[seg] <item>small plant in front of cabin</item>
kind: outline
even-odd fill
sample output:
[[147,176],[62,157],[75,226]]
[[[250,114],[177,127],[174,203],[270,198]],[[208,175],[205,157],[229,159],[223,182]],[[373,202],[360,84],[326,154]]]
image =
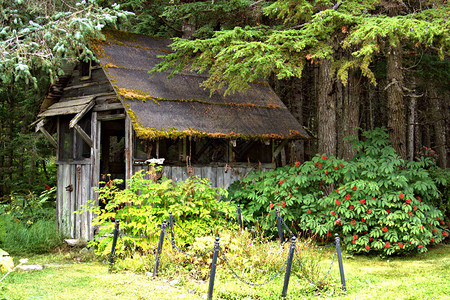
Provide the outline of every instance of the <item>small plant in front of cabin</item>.
[[[262,213],[266,215],[278,206],[283,218],[304,230],[311,230],[313,234],[326,238],[339,233],[347,249],[352,252],[379,252],[389,255],[396,253],[415,252],[425,252],[428,245],[436,244],[443,240],[448,234],[440,228],[443,224],[443,213],[432,205],[438,201],[449,201],[443,197],[428,169],[434,162],[429,158],[423,157],[416,161],[406,162],[396,155],[394,150],[389,144],[388,136],[384,128],[363,133],[363,140],[355,144],[359,152],[352,160],[346,161],[324,154],[315,156],[311,161],[282,168],[264,173],[260,172],[252,175],[235,184],[232,193],[234,201],[242,203],[245,215],[249,219]],[[445,177],[441,176],[439,183],[446,184]],[[273,214],[271,225],[276,221]]]
[[[174,225],[175,241],[178,247],[182,247],[186,244],[191,244],[196,236],[217,232],[227,224],[226,216],[236,211],[229,202],[218,200],[227,195],[226,190],[210,186],[209,180],[193,177],[181,182],[174,182],[166,178],[154,182],[155,169],[147,173],[141,171],[135,174],[128,183],[128,187],[123,190],[118,189],[114,182],[109,182],[99,189],[99,200],[106,203],[105,207],[96,206],[86,207],[82,210],[90,210],[98,216],[93,220],[93,225],[99,226],[99,232],[95,240],[90,243],[98,247],[97,253],[105,255],[110,253],[115,220],[120,220],[120,231],[130,236],[145,236],[155,233],[151,239],[137,239],[121,236],[125,243],[118,243],[117,253],[124,253],[123,244],[128,250],[144,253],[154,250],[156,244],[163,219],[169,221],[169,211],[172,211],[176,224]],[[169,225],[165,232],[170,233]]]

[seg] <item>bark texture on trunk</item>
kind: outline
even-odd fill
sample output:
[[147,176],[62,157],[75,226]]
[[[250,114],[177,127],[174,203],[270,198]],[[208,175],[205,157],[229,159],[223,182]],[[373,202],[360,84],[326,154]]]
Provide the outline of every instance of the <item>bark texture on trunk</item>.
[[325,153],[329,155],[336,155],[336,144],[337,140],[336,127],[336,100],[332,93],[333,85],[333,80],[331,72],[331,61],[327,59],[322,61],[319,67],[319,85],[317,103],[318,101],[318,152],[321,154]]
[[[344,137],[358,138],[358,132],[357,127],[359,126],[360,102],[360,77],[358,73],[353,71],[349,73],[348,84],[345,90],[347,93],[346,97],[344,97],[343,108],[343,113]],[[355,148],[352,148],[352,144],[347,140],[342,143],[342,158],[349,159],[353,157],[357,152]]]
[[444,97],[440,97],[439,92],[436,88],[432,86],[429,94],[430,106],[432,118],[434,133],[434,148],[438,157],[437,163],[439,167],[444,168],[447,166],[446,127],[445,121],[446,117],[445,106],[443,105]]
[[412,97],[411,96],[409,105],[408,130],[408,160],[412,160],[414,159],[415,147],[415,136],[417,117],[416,118],[417,104],[417,99],[416,97]]
[[446,154],[446,168],[450,168],[450,92],[448,91],[447,91],[443,99],[443,106],[445,113],[446,134],[446,150],[445,148]]
[[195,19],[191,17],[192,18],[183,19],[182,24],[182,38],[190,40],[193,39],[194,34],[196,29],[195,23]]
[[[289,98],[290,99],[288,107],[293,115],[301,125],[304,125],[303,114],[303,105],[305,96],[302,92],[303,88],[302,81],[297,78],[293,78],[290,82],[290,88],[291,94]],[[296,162],[297,161],[304,162],[304,141],[300,140],[298,141],[293,141],[291,145],[291,160]]]
[[391,143],[398,155],[405,159],[406,159],[406,125],[405,107],[403,99],[403,92],[402,55],[400,47],[391,47],[387,57],[387,76],[388,82],[386,87],[388,103],[388,126]]

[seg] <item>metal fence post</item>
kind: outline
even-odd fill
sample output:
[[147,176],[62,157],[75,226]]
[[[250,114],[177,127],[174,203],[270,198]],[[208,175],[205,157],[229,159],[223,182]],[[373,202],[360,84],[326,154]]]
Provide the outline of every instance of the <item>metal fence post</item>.
[[[174,238],[173,223],[173,216],[172,211],[169,211],[169,221],[171,236],[171,237],[174,242]],[[172,244],[172,249],[175,250],[175,247],[173,243]]]
[[282,227],[281,218],[280,213],[278,208],[276,208],[277,225],[278,229],[278,233],[280,240],[280,244],[283,244],[284,240],[284,237]]
[[215,239],[213,256],[212,261],[210,277],[208,291],[207,300],[212,300],[213,294],[214,282],[215,278],[217,261],[219,249],[219,237],[216,237]]
[[120,221],[118,220],[116,220],[114,229],[114,233],[113,238],[111,251],[110,256],[110,267],[111,269],[114,264],[115,250],[118,237],[119,233],[119,225]]
[[339,235],[336,232],[335,236],[336,244],[336,249],[338,257],[339,268],[341,280],[342,287],[345,292],[346,290],[345,276],[344,273],[343,264],[341,252],[340,241]]
[[163,220],[162,226],[161,227],[161,231],[159,240],[157,250],[155,261],[155,264],[153,273],[153,277],[157,276],[159,264],[160,256],[162,251],[164,239],[165,231],[167,224],[166,220]]
[[243,227],[242,218],[240,204],[237,204],[237,208],[238,218],[239,225],[241,232],[243,229]]
[[284,281],[282,294],[282,298],[285,299],[287,294],[287,292],[290,276],[292,266],[292,262],[294,254],[296,241],[296,237],[292,237],[291,243],[288,256],[287,261],[285,276]]

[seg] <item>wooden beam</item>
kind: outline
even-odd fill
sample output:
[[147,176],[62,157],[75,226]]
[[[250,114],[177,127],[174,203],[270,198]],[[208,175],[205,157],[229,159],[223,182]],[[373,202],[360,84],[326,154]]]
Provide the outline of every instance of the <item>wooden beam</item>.
[[108,84],[109,84],[109,81],[105,81],[101,82],[96,82],[86,83],[78,85],[66,87],[62,90],[66,91],[70,90],[75,89],[86,87],[99,85]]
[[71,120],[69,124],[69,128],[74,128],[75,126],[82,117],[95,105],[95,102],[93,98],[75,117]]
[[88,134],[77,124],[76,123],[73,127],[80,135],[85,142],[92,148],[93,147],[93,143],[92,140]]
[[99,112],[100,111],[106,111],[111,110],[122,109],[125,107],[121,104],[123,103],[117,102],[119,103],[112,103],[97,105],[93,108],[93,111]]
[[115,92],[103,92],[101,93],[94,94],[83,96],[78,96],[74,97],[62,98],[61,99],[62,102],[66,102],[70,101],[79,100],[84,98],[84,99],[92,97],[95,98],[106,96],[111,96],[116,95]]
[[[38,123],[43,120],[45,119],[45,117],[41,117],[39,118],[29,125],[27,126],[30,128],[34,127]],[[35,131],[36,133],[38,130],[37,125]]]
[[288,144],[289,140],[286,139],[282,141],[278,147],[277,146],[273,153],[273,158],[275,159],[280,153],[283,148]]
[[43,119],[37,123],[36,127],[36,131],[41,131],[44,135],[50,142],[56,149],[57,147],[57,142],[53,137],[44,127],[44,125],[46,121],[46,119]]
[[56,103],[55,103],[49,107],[48,106],[48,110],[63,108],[66,108],[78,105],[84,105],[90,102],[94,97],[91,95],[89,96],[84,96],[75,98],[65,99]]
[[76,114],[80,112],[83,108],[86,105],[84,104],[82,105],[77,105],[70,107],[54,109],[50,109],[38,115],[38,117],[46,117],[62,115]]
[[126,115],[124,114],[114,114],[110,115],[100,115],[98,116],[98,120],[105,121],[111,121],[115,120],[124,119]]

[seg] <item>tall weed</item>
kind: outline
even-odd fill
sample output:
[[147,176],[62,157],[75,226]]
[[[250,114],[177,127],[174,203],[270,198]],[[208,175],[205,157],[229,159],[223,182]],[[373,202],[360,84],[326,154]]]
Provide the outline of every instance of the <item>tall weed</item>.
[[25,225],[7,215],[0,218],[0,222],[1,226],[0,247],[4,249],[13,255],[34,254],[39,254],[49,252],[56,248],[62,244],[62,237],[58,234],[55,220],[40,220],[29,226]]

